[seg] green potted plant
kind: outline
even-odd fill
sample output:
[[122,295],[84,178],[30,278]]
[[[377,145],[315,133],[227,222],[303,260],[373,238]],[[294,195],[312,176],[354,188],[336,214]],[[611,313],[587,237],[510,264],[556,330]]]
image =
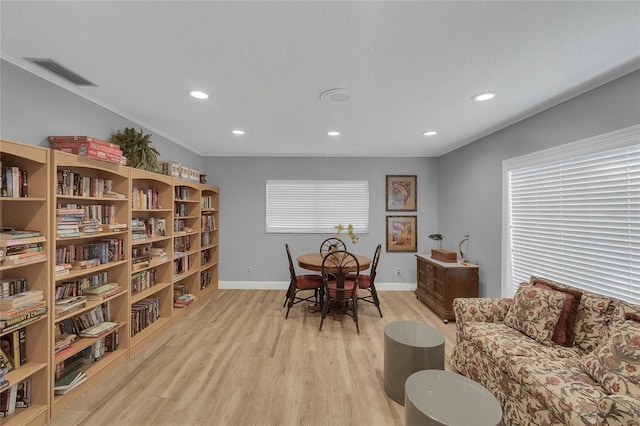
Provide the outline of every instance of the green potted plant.
[[124,155],[127,159],[127,165],[132,167],[154,172],[157,172],[158,166],[158,159],[159,153],[152,144],[150,134],[144,134],[141,128],[138,133],[134,128],[125,128],[124,131],[119,131],[111,135],[110,142],[119,145]]

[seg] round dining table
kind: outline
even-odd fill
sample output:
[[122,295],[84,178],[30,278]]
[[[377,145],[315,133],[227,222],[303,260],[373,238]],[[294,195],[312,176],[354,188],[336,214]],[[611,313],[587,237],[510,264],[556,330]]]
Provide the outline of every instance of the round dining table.
[[[303,254],[297,257],[297,261],[299,266],[304,269],[321,272],[322,270],[322,263],[324,256],[328,253],[321,253],[317,252],[315,253],[311,253]],[[354,254],[354,255],[358,261],[360,271],[364,271],[370,267],[371,259],[367,257],[362,255]],[[356,268],[353,268],[353,270],[347,272],[354,272]]]

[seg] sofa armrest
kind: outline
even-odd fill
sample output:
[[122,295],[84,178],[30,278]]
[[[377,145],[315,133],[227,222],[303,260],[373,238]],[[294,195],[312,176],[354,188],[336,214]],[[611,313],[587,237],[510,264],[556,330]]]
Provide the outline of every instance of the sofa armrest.
[[620,394],[622,395],[610,395],[603,398],[598,402],[599,416],[598,425],[636,425],[640,424],[640,395]]
[[457,336],[461,336],[463,324],[470,322],[501,322],[504,320],[513,300],[512,298],[455,298],[453,304],[453,310],[455,315]]

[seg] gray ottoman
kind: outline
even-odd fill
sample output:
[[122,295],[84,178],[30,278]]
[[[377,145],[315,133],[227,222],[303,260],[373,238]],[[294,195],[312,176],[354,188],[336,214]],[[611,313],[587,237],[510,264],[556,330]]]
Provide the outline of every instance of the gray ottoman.
[[471,379],[449,371],[431,370],[415,372],[406,380],[405,389],[405,425],[424,425],[495,426],[500,424],[502,416],[502,409],[497,399],[485,388]]
[[414,372],[427,369],[444,369],[444,335],[438,330],[425,324],[407,321],[396,321],[386,325],[384,331],[384,389],[388,396],[401,405],[405,404],[405,381]]

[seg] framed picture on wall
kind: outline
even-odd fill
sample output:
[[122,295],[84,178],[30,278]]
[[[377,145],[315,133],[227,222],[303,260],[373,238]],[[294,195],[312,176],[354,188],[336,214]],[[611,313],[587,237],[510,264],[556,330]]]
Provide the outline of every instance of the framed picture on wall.
[[417,252],[417,216],[386,216],[386,248],[387,252]]
[[417,175],[386,175],[386,211],[417,211]]

